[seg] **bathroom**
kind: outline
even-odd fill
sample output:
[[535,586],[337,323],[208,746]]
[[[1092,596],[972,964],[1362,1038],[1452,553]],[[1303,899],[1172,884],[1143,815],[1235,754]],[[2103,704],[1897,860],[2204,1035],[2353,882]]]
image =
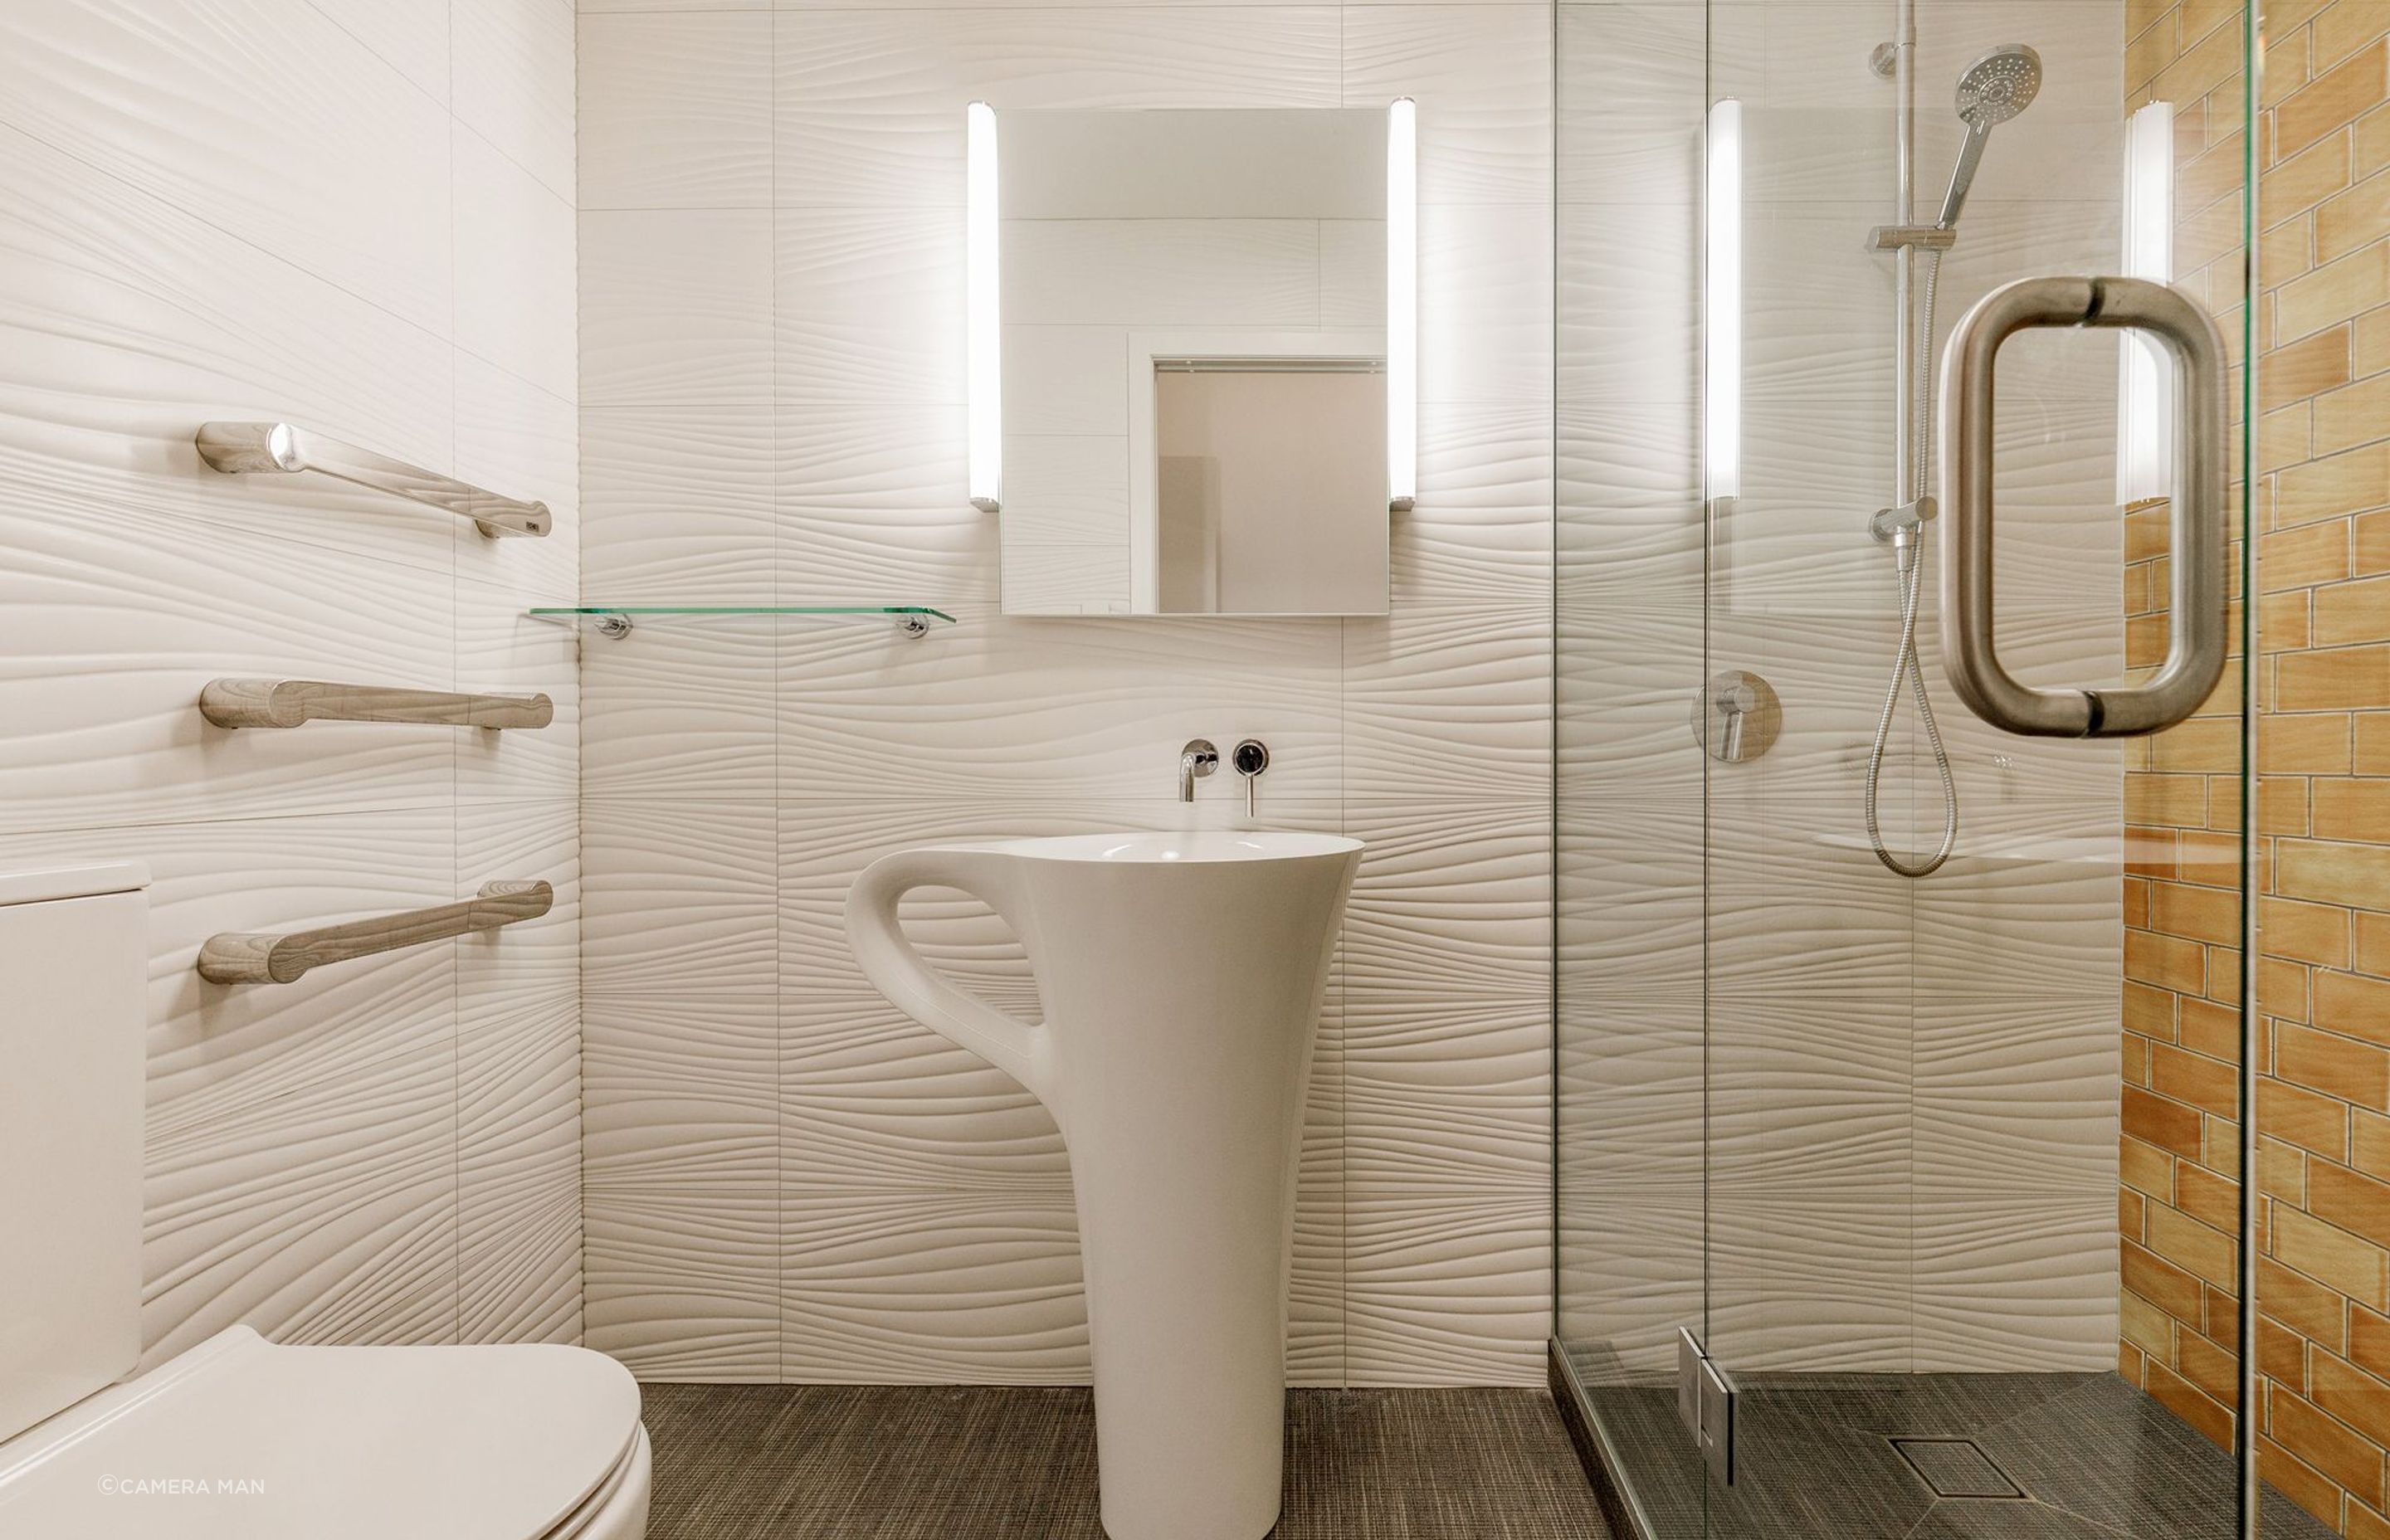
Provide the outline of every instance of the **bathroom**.
[[2390,1536],[2390,25],[2384,0],[0,0],[0,963],[1,1536],[1261,1540]]

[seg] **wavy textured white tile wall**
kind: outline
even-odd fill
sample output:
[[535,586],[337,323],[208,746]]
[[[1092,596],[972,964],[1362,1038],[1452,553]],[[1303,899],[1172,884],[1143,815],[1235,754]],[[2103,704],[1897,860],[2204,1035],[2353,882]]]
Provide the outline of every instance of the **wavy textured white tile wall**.
[[358,43],[319,9],[289,0],[186,0],[162,8],[131,0],[42,0],[12,7],[0,33],[0,96],[7,121],[107,174],[437,333],[447,328],[451,275],[445,249],[451,120],[443,104]]
[[1429,1191],[1411,1186],[1348,1186],[1345,1225],[1345,1373],[1356,1384],[1481,1383],[1528,1380],[1523,1367],[1538,1360],[1549,1324],[1550,1201],[1545,1184],[1488,1184],[1473,1190]]
[[[2000,997],[1940,1001],[1921,1009],[1914,1034],[1919,1121],[1915,1140],[1917,1182],[1921,1188],[1984,1191],[2070,1190],[2097,1197],[2114,1174],[2119,1117],[2120,1041],[2112,1032],[2114,1002],[2104,992],[2075,1000]],[[2038,1087],[2036,1097],[2018,1097],[2014,1087],[2029,1080]]]
[[581,306],[580,399],[590,407],[764,404],[772,400],[772,219],[767,212],[731,210],[676,212],[590,211],[580,215]]
[[1062,13],[994,5],[944,9],[928,16],[871,10],[793,10],[776,17],[777,203],[784,209],[961,208],[965,144],[955,115],[971,98],[1014,107],[1147,108],[1340,106],[1343,17],[1337,5],[1167,9],[1102,3]]
[[835,212],[782,210],[776,215],[774,234],[774,326],[776,389],[779,402],[957,403],[966,399],[961,337],[966,276],[956,213],[951,209],[873,206]]
[[574,213],[571,200],[553,192],[539,177],[476,134],[458,132],[454,140],[455,340],[459,349],[537,387],[559,402],[570,403],[576,393],[574,297],[570,287],[555,282],[557,274],[572,271],[575,256]]
[[[914,644],[879,627],[792,629],[781,637],[779,794],[788,802],[849,801],[909,795],[935,802],[996,797],[1031,801],[1117,800],[1172,795],[1177,747],[1198,731],[1224,742],[1253,735],[1270,742],[1276,759],[1266,783],[1280,802],[1340,793],[1343,630],[1338,622],[1291,621],[1267,626],[1216,621],[1004,620],[991,605],[957,605],[963,624]],[[1216,798],[1232,789],[1216,781],[1204,789]]]
[[1536,604],[1548,597],[1552,466],[1548,408],[1539,404],[1427,403],[1420,410],[1420,486],[1425,515],[1399,516],[1394,520],[1391,547],[1393,604],[1400,613],[1415,601],[1510,601]]
[[1678,1328],[1703,1317],[1705,1212],[1697,1187],[1690,1192],[1611,1193],[1593,1182],[1564,1183],[1558,1208],[1558,1321],[1560,1334],[1574,1349],[1605,1353],[1621,1368],[1639,1374],[1672,1373]]
[[809,401],[783,406],[778,416],[779,555],[775,570],[778,599],[785,603],[851,601],[857,593],[881,595],[929,592],[946,595],[956,604],[996,598],[995,528],[968,505],[965,408],[958,403],[902,404]]
[[[876,624],[784,627],[773,646],[723,630],[585,647],[591,1033],[610,1057],[591,1061],[590,1334],[650,1376],[810,1380],[1080,1380],[1087,1370],[1083,1303],[1061,1136],[1025,1091],[891,1011],[855,971],[839,920],[847,884],[878,853],[926,840],[1237,823],[1240,789],[1220,776],[1191,813],[1171,800],[1176,749],[1189,736],[1265,738],[1277,759],[1260,791],[1264,825],[1353,831],[1371,844],[1323,1019],[1299,1188],[1289,1352],[1305,1382],[1534,1381],[1548,1310],[1548,773],[1550,396],[1547,12],[1539,4],[1156,6],[584,6],[584,370],[588,597],[931,602],[962,622],[916,643]],[[964,497],[961,232],[963,107],[1355,106],[1416,94],[1423,124],[1421,500],[1393,524],[1395,613],[1383,621],[1137,623],[1003,618],[994,524]],[[907,917],[933,958],[1010,1009],[1035,1009],[1019,945],[975,903],[923,893]],[[680,1175],[712,1106],[747,1138],[761,1098],[777,1097],[777,1174],[760,1194]],[[675,1096],[667,1059],[752,1009],[776,1020],[777,1054],[723,1064],[704,1106]],[[1014,406],[1039,433],[1112,434],[1121,402],[1041,391]],[[772,122],[773,208],[752,203],[759,113]],[[725,49],[769,30],[772,80]]]
[[584,1219],[585,1322],[587,1343],[618,1358],[644,1378],[669,1380],[773,1382],[780,1379],[782,1304],[778,1296],[780,1210],[771,1189],[722,1194],[675,1191],[610,1193],[591,1181],[585,1192]]
[[1708,1347],[1722,1359],[1749,1370],[1900,1372],[1911,1367],[1914,1274],[1913,1195],[1902,1185],[1879,1188],[1797,1192],[1730,1190],[1713,1194],[1706,1225]]
[[1067,1194],[1037,1199],[942,1193],[914,1195],[867,1192],[833,1194],[783,1193],[779,1213],[784,1376],[807,1380],[973,1382],[983,1381],[1080,1382],[1087,1376],[1086,1327],[1075,1213]]
[[2007,1372],[2080,1371],[2114,1354],[2120,1299],[2114,1259],[2115,1206],[2103,1192],[2034,1190],[1994,1190],[1957,1195],[1921,1192],[1917,1199],[1913,1367],[1920,1372],[1980,1370],[1991,1364]]
[[[10,408],[1,419],[16,483],[60,509],[112,508],[173,516],[195,527],[250,531],[311,551],[337,551],[447,572],[453,559],[453,533],[438,522],[392,519],[381,500],[316,479],[314,488],[205,474],[187,435],[194,417],[279,412],[436,468],[455,452],[449,347],[442,338],[147,193],[96,173],[48,141],[11,125],[0,170],[6,189],[8,286],[0,295],[13,340],[3,366]],[[377,361],[372,371],[353,367],[358,355]]]
[[[777,965],[773,932],[775,843],[773,809],[768,802],[710,802],[615,800],[594,789],[582,812],[587,894],[584,931],[584,986],[593,995],[636,992],[673,995],[768,995],[775,987]],[[606,719],[592,716],[592,745],[601,740]]]
[[580,29],[581,143],[584,167],[579,190],[581,207],[594,209],[768,207],[772,174],[771,74],[773,19],[767,13],[724,11],[699,17],[633,15],[585,21]]
[[[13,619],[0,646],[0,697],[15,727],[0,755],[0,857],[126,856],[152,866],[145,1334],[152,1362],[238,1320],[289,1341],[437,1341],[577,1338],[581,1328],[576,712],[570,638],[520,620],[522,606],[576,586],[571,7],[561,0],[506,0],[457,9],[417,0],[34,0],[0,14],[0,599]],[[559,527],[546,542],[487,542],[455,521],[315,478],[224,478],[200,467],[188,441],[199,420],[276,416],[550,503]],[[233,990],[202,984],[191,966],[205,936],[452,901],[490,877],[546,877],[559,891],[552,914],[504,932],[327,969],[282,988]],[[560,722],[544,735],[325,725],[283,733],[211,729],[194,710],[200,685],[226,673],[550,692]]]
[[[1674,995],[1595,1002],[1566,995],[1562,1003],[1555,1100],[1568,1136],[1558,1151],[1561,1193],[1573,1204],[1600,1205],[1625,1199],[1698,1202],[1706,1165],[1702,1141],[1705,1107],[1704,1011],[1696,987]],[[1604,1277],[1597,1274],[1584,1281],[1598,1289]]]
[[1346,107],[1376,106],[1406,95],[1433,105],[1420,122],[1420,198],[1434,205],[1548,204],[1551,196],[1550,15],[1546,6],[1477,5],[1348,6],[1343,20],[1343,101]]
[[581,1333],[581,1031],[577,993],[568,990],[514,1010],[461,1011],[458,1075],[458,1335],[460,1341],[579,1341]]
[[[788,1155],[829,1183],[852,1187],[918,1187],[926,1191],[1038,1193],[1047,1198],[1069,1196],[1069,1169],[1060,1134],[1040,1102],[985,1061],[917,1028],[874,992],[834,989],[807,980],[782,995],[778,1123]],[[973,986],[992,997],[1021,993],[992,988],[983,979]],[[955,968],[949,949],[940,966]],[[987,931],[1002,930],[989,916]]]
[[[450,55],[456,116],[460,122],[528,172],[570,209],[575,198],[577,70],[574,7],[565,0],[501,0],[449,9],[454,32]],[[545,302],[560,289],[552,285],[527,299]]]
[[1550,773],[1548,654],[1551,620],[1548,603],[1414,602],[1378,625],[1348,628],[1343,661],[1345,790],[1356,799],[1530,802],[1546,793]]
[[772,562],[758,558],[775,548],[775,418],[767,404],[685,407],[585,407],[579,417],[586,488],[582,558],[590,570],[606,572],[606,597],[617,603],[668,602],[676,596],[701,593],[726,604],[768,604],[774,597],[776,573]]

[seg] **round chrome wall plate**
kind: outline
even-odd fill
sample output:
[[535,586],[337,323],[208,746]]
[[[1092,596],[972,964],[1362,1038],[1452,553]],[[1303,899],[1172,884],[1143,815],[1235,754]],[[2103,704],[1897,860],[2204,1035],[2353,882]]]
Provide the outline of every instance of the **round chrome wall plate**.
[[1778,695],[1764,678],[1748,671],[1729,670],[1715,675],[1696,696],[1691,712],[1691,729],[1696,742],[1713,758],[1727,763],[1742,763],[1765,754],[1780,735],[1783,711]]

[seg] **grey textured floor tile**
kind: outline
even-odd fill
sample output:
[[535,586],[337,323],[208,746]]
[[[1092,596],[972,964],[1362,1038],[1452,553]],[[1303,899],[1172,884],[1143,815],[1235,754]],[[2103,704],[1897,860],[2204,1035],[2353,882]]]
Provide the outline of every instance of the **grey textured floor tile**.
[[1923,1437],[1960,1437],[2014,1418],[2032,1407],[2082,1388],[2088,1377],[2082,1374],[1834,1374],[1765,1376],[1738,1384],[1752,1405],[1831,1421],[1887,1435]]
[[[2117,1375],[2092,1376],[2070,1393],[1976,1433],[1977,1442],[2037,1499],[2131,1535],[2159,1540],[2231,1540],[2237,1534],[2237,1503],[2232,1461],[2194,1429]],[[2331,1532],[2271,1493],[2264,1513],[2266,1534],[2290,1540],[2326,1540]]]
[[[2233,1540],[2236,1514],[2231,1458],[2156,1402],[2114,1374],[1929,1375],[1754,1376],[1738,1386],[1738,1480],[1730,1490],[1711,1485],[1677,1418],[1670,1387],[1591,1386],[1594,1415],[1625,1466],[1625,1480],[1661,1540]],[[1942,1497],[1894,1446],[1895,1436],[1971,1439],[2031,1500]],[[2268,1540],[2329,1540],[2330,1531],[2269,1490],[2264,1514]]]
[[2028,1501],[1953,1499],[1937,1503],[1908,1540],[2118,1540],[2114,1531],[2066,1512]]
[[[1081,1389],[654,1385],[643,1387],[658,1470],[650,1540],[1099,1540],[1091,1396]],[[1554,1406],[1541,1391],[1465,1390],[1290,1392],[1285,1505],[1276,1540],[1603,1540],[1608,1532]]]
[[1883,1436],[1846,1425],[1785,1413],[1783,1397],[1769,1402],[1769,1415],[1745,1416],[1739,1401],[1737,1482],[1729,1489],[1711,1485],[1676,1417],[1672,1393],[1650,1388],[1591,1388],[1596,1411],[1628,1463],[1636,1497],[1662,1540],[1903,1540],[1932,1508],[1936,1496]]
[[1831,1421],[1781,1415],[1739,1420],[1737,1431],[1737,1478],[1733,1487],[1711,1495],[1712,1534],[1719,1540],[1904,1540],[1932,1507],[1936,1496],[1882,1435]]

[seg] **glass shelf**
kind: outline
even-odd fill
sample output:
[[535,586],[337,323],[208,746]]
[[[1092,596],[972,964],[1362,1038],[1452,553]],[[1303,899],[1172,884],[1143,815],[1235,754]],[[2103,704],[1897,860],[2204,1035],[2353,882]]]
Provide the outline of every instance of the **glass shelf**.
[[894,621],[905,635],[919,637],[935,626],[956,624],[953,615],[930,607],[884,605],[708,606],[631,604],[533,608],[524,612],[533,620],[587,630],[607,637],[625,636],[640,620],[696,620],[750,618],[873,619]]

